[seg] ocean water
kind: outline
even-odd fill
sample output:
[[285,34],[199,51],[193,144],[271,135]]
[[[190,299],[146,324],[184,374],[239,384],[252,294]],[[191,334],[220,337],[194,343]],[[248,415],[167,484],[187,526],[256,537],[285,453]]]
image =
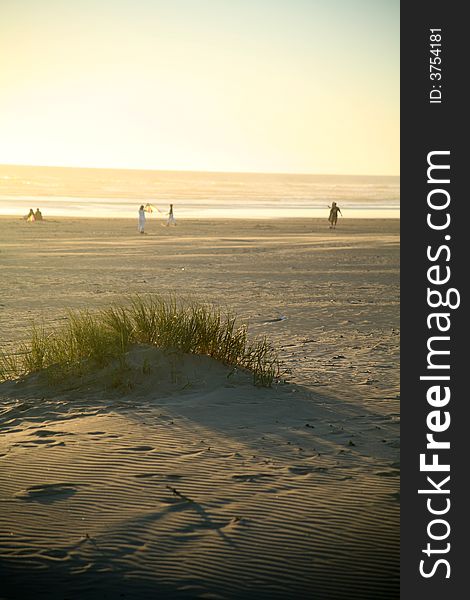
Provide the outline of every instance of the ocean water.
[[0,214],[22,216],[32,209],[40,208],[45,218],[49,216],[101,217],[108,218],[136,217],[140,204],[149,202],[161,210],[162,214],[156,213],[156,218],[163,217],[170,203],[174,204],[175,217],[180,218],[231,218],[328,217],[328,205],[336,200],[346,218],[399,218],[400,181],[398,176],[356,176],[232,173],[62,168],[54,167],[0,166]]

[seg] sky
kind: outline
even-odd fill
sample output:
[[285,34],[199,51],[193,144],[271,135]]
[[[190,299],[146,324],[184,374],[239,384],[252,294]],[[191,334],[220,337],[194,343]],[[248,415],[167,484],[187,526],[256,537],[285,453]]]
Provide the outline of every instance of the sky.
[[399,0],[0,0],[0,164],[9,164],[217,171],[387,175],[399,175]]

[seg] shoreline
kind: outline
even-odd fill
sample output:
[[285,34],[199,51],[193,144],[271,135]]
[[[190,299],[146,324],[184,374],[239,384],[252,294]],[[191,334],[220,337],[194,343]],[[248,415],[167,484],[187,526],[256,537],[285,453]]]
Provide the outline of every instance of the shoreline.
[[[328,216],[323,217],[315,216],[283,217],[285,216],[248,216],[244,217],[234,216],[215,216],[209,218],[218,221],[236,221],[243,223],[246,221],[276,221],[297,222],[312,221],[317,222],[328,221]],[[44,217],[42,223],[75,221],[92,221],[96,220],[101,221],[105,220],[118,221],[138,221],[138,216],[83,216],[52,215]],[[388,217],[379,217],[381,216],[367,217],[363,216],[351,217],[349,215],[343,220],[364,221],[373,221],[400,222],[400,216]],[[194,218],[196,217],[178,217],[177,222],[181,221],[187,223],[202,223],[208,220],[206,217]],[[25,221],[24,216],[3,214],[0,214],[0,220],[4,221],[8,220],[15,221]],[[156,218],[146,217],[146,224],[154,222],[160,223],[166,220],[164,217]],[[342,223],[342,218],[338,223],[337,229],[340,229]]]

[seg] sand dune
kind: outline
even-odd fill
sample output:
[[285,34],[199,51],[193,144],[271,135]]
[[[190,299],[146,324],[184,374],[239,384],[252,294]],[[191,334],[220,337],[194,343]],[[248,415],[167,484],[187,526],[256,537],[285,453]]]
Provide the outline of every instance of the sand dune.
[[[23,244],[4,228],[6,273],[9,284],[3,307],[3,333],[10,346],[25,335],[24,308],[32,305],[35,316],[49,310],[52,321],[60,319],[60,307],[105,304],[91,289],[101,290],[107,302],[125,291],[175,289],[210,293],[249,316],[253,332],[270,334],[280,346],[286,382],[267,389],[253,387],[251,375],[227,368],[206,357],[180,356],[146,347],[133,348],[126,359],[131,368],[126,377],[116,380],[111,369],[50,389],[37,376],[1,385],[0,571],[4,598],[251,598],[374,599],[398,597],[399,544],[398,289],[398,252],[396,223],[356,223],[342,232],[309,231],[306,222],[250,223],[233,235],[232,224],[187,224],[185,229],[140,240],[127,231],[119,238],[116,222],[92,243],[86,238],[97,222],[79,221],[65,224]],[[30,280],[13,282],[14,259],[20,267],[38,265]],[[152,364],[151,372],[142,373],[145,359]],[[56,280],[54,295],[45,293]]]

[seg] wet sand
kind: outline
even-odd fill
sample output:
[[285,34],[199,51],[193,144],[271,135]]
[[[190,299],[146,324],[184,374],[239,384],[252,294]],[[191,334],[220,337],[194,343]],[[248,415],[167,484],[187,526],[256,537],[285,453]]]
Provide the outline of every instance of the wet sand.
[[[24,382],[0,384],[1,437],[0,442],[0,572],[6,584],[5,598],[262,598],[398,598],[399,546],[399,222],[394,220],[342,220],[333,232],[323,220],[181,221],[171,230],[148,218],[145,236],[138,235],[136,221],[56,218],[32,224],[0,217],[2,284],[0,334],[3,349],[11,350],[27,337],[33,320],[52,327],[62,321],[67,308],[100,308],[131,293],[175,291],[230,307],[248,322],[252,335],[268,335],[279,347],[284,382],[269,389],[254,388],[248,375],[231,371],[205,357],[152,356],[154,372],[134,380],[127,390],[103,389],[99,377],[66,388],[50,389],[33,377]],[[139,367],[147,349],[133,350],[128,359]]]

